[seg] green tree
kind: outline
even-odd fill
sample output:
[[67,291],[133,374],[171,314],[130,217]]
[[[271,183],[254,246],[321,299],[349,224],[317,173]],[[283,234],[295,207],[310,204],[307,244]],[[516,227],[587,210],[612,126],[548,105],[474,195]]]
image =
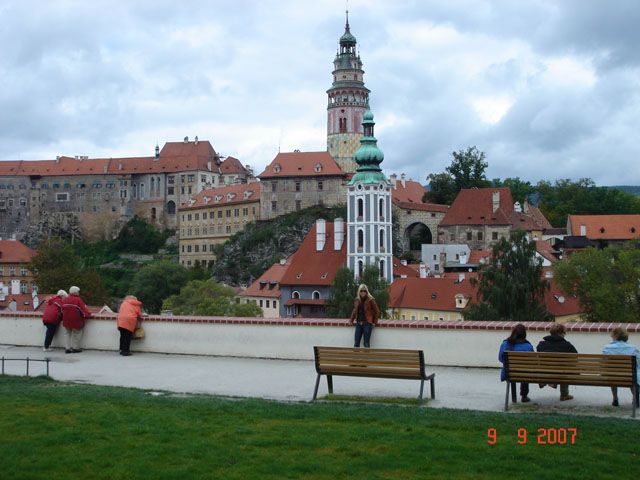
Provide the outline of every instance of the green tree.
[[464,313],[465,319],[476,320],[526,321],[549,321],[554,319],[544,306],[544,293],[549,287],[547,280],[542,275],[542,261],[535,256],[536,250],[534,242],[530,242],[523,231],[512,232],[509,240],[503,238],[494,245],[490,262],[480,268],[478,277],[471,280],[478,288],[478,302],[470,305]]
[[188,281],[188,270],[181,265],[165,261],[151,263],[144,266],[136,273],[131,283],[131,294],[136,295],[143,303],[145,310],[151,313],[159,313],[164,300],[172,295],[177,294],[180,290]]
[[74,252],[74,248],[65,241],[58,239],[51,239],[41,244],[36,254],[32,259],[29,265],[29,269],[34,275],[34,281],[38,287],[39,292],[45,294],[54,293],[61,289],[68,290],[70,286],[75,285],[80,288],[83,300],[90,305],[100,306],[108,302],[109,297],[104,287],[101,277],[93,270],[82,269],[80,257]]
[[505,178],[504,180],[494,179],[491,185],[496,188],[501,187],[509,188],[511,192],[513,200],[519,202],[522,206],[530,195],[536,192],[534,185],[533,187],[530,182],[521,180],[518,176],[514,178]]
[[571,255],[554,266],[554,273],[556,281],[565,294],[577,296],[586,320],[597,322],[640,322],[640,244],[630,244],[622,248],[610,247],[601,250],[592,248]]
[[375,299],[381,311],[381,316],[385,317],[389,299],[388,284],[385,279],[380,278],[378,267],[370,265],[364,268],[361,280],[355,279],[353,273],[349,268],[345,266],[339,269],[330,288],[329,298],[327,301],[326,307],[329,318],[349,318],[353,309],[353,305],[357,296],[359,284],[362,283],[366,284],[371,294]]
[[430,202],[450,205],[454,200],[461,189],[478,188],[490,186],[492,184],[487,179],[485,174],[488,164],[485,160],[485,153],[480,151],[475,146],[455,152],[452,152],[453,160],[443,173],[430,174],[428,178],[430,186],[430,191],[425,195],[424,200]]
[[603,187],[597,187],[592,179],[584,178],[577,181],[566,179],[557,180],[553,185],[547,181],[541,181],[535,186],[540,198],[539,208],[554,227],[565,227],[567,223],[567,215],[572,214],[594,215],[599,214],[640,214],[640,198],[630,193],[615,189]]
[[358,284],[355,281],[353,273],[348,267],[344,266],[337,271],[333,282],[330,287],[329,297],[326,303],[326,310],[329,318],[348,318],[351,314],[353,307],[353,303],[357,293]]
[[164,301],[162,308],[168,310],[172,310],[174,314],[181,315],[216,316],[235,316],[258,317],[262,315],[262,311],[255,303],[241,304],[236,303],[234,290],[210,279],[208,280],[194,280],[189,282],[181,289],[179,294],[171,296]]
[[145,254],[156,253],[164,244],[166,240],[170,235],[169,231],[162,232],[140,217],[134,216],[122,229],[115,241],[115,250],[119,252],[136,252]]

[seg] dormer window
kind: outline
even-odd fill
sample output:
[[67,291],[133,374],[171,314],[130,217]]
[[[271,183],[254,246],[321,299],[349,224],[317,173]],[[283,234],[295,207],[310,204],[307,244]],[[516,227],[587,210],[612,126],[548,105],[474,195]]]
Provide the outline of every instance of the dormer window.
[[244,198],[246,199],[250,197],[253,193],[253,191],[247,190],[248,191],[244,191]]
[[317,163],[314,167],[315,174],[316,173],[320,173],[322,170],[322,165],[319,163]]
[[214,199],[215,202],[218,203],[221,201],[222,197],[222,195],[216,195]]
[[281,165],[279,164],[275,164],[273,168],[274,173],[280,173],[281,171]]

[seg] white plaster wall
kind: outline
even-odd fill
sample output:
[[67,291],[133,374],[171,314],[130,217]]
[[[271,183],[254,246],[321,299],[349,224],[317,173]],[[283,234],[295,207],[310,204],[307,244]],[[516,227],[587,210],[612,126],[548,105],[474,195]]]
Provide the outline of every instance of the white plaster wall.
[[[313,345],[352,346],[353,326],[337,326],[229,324],[221,323],[189,323],[165,321],[144,321],[146,339],[133,341],[132,350],[145,352],[289,359],[313,359]],[[497,330],[390,328],[379,327],[374,330],[371,347],[387,348],[424,349],[426,363],[432,365],[482,367],[498,367],[497,353],[500,343],[508,334],[508,330]],[[0,318],[0,344],[38,346],[43,344],[45,329],[39,317],[18,317],[2,314]],[[114,319],[91,319],[86,325],[82,344],[83,348],[117,351],[120,332],[116,330]],[[581,353],[600,353],[603,345],[610,341],[607,332],[568,332],[567,337]],[[534,348],[546,333],[542,331],[530,331],[529,338]],[[53,347],[62,347],[64,343],[63,330],[61,326],[53,342]],[[640,334],[630,334],[631,343],[640,343]]]

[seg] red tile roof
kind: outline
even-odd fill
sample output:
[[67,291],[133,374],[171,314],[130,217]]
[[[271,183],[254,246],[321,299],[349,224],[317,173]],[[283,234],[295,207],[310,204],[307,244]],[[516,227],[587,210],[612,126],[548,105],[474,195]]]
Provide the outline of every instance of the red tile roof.
[[326,241],[322,251],[316,251],[316,232],[317,224],[314,224],[296,252],[290,258],[290,265],[281,280],[281,284],[292,285],[324,285],[328,286],[332,283],[338,269],[346,264],[347,252],[347,246],[346,227],[342,247],[339,251],[334,250],[334,222],[326,222]]
[[211,171],[219,172],[219,158],[208,140],[196,142],[166,142],[157,160],[154,156],[145,157],[113,158],[77,158],[62,156],[54,160],[20,161],[0,161],[0,175],[48,175],[52,176],[67,175],[87,175],[153,173],[207,170],[211,164]]
[[403,276],[403,275],[407,278],[414,278],[419,277],[419,265],[416,264],[412,265],[403,265],[400,259],[392,256],[393,270],[393,274],[394,278],[399,278]]
[[[297,152],[279,153],[258,177],[258,178],[303,177],[336,176],[344,176],[344,172],[340,168],[333,158],[327,151],[322,152]],[[316,166],[319,166],[319,171],[316,171]]]
[[246,168],[243,166],[239,160],[233,157],[229,156],[221,163],[220,168],[220,172],[223,174],[246,174],[247,172]]
[[[516,229],[522,229],[527,231],[540,230],[552,227],[537,208],[528,205],[528,212],[515,212],[513,199],[509,188],[474,188],[461,190],[443,219],[440,223],[441,226],[460,225],[509,225]],[[499,200],[498,207],[494,213],[493,208],[493,192],[499,193]]]
[[550,279],[550,289],[545,292],[545,303],[547,310],[557,317],[569,315],[575,315],[583,312],[576,297],[565,295],[559,288],[554,279]]
[[259,202],[261,186],[260,181],[246,184],[236,184],[227,186],[204,190],[196,195],[191,202],[183,204],[179,207],[179,210],[186,210],[200,208],[207,206],[220,206],[244,203]]
[[591,240],[628,240],[640,238],[640,215],[569,215],[567,223],[567,231],[569,235],[581,236],[581,225],[586,226],[586,237]]
[[[19,294],[15,295],[11,294],[6,294],[4,300],[0,300],[0,311],[8,309],[10,303],[15,299],[16,305],[16,311],[21,312],[30,312],[34,311],[33,306],[32,294]],[[41,300],[38,307],[35,311],[39,311],[43,310],[45,304],[42,300],[49,297],[51,295],[38,295],[38,298]]]
[[539,240],[535,241],[536,247],[536,251],[542,256],[546,259],[553,263],[558,262],[558,258],[553,247],[546,241]]
[[389,308],[407,308],[427,310],[450,311],[461,311],[464,309],[456,308],[456,295],[460,294],[469,299],[474,298],[476,290],[469,282],[470,275],[466,273],[463,282],[458,282],[458,274],[439,278],[432,277],[422,278],[398,278],[390,286]]
[[446,213],[450,206],[430,203],[423,203],[422,199],[426,191],[424,187],[418,182],[411,180],[406,180],[403,187],[402,180],[396,180],[395,186],[392,190],[392,202],[400,208],[414,210]]
[[0,240],[0,263],[28,263],[37,252],[31,249],[19,241],[15,240]]
[[259,297],[272,297],[279,298],[280,294],[280,282],[290,263],[287,261],[284,265],[279,262],[274,264],[246,289],[240,296]]
[[491,250],[471,250],[468,259],[468,263],[473,264],[480,264],[482,260],[488,260],[491,258],[492,252]]

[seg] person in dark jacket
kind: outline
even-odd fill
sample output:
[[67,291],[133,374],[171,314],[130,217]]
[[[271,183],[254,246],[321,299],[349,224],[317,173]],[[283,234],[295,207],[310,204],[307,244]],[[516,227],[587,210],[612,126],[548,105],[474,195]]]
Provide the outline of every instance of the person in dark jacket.
[[53,350],[50,346],[59,325],[62,320],[62,302],[68,295],[65,290],[59,290],[56,295],[48,299],[42,318],[43,323],[46,328],[46,331],[43,350],[46,352],[50,352]]
[[358,294],[354,302],[354,305],[350,319],[352,323],[356,324],[354,344],[355,347],[360,347],[360,342],[364,334],[364,348],[370,348],[370,340],[373,328],[378,322],[380,315],[380,310],[374,298],[369,292],[368,288],[365,284],[361,284],[358,289]]
[[[510,336],[502,342],[499,350],[499,354],[498,358],[503,365],[501,372],[501,381],[505,381],[506,377],[504,365],[504,351],[534,351],[532,344],[526,340],[526,327],[520,323],[513,328]],[[530,398],[528,397],[529,389],[529,383],[520,383],[520,390],[521,400],[523,403],[530,402]],[[515,388],[515,383],[512,383],[512,388]]]
[[[549,329],[549,335],[544,337],[542,341],[537,346],[537,352],[576,353],[577,353],[576,348],[564,338],[566,334],[566,330],[563,324],[555,323]],[[563,401],[571,400],[575,397],[569,394],[569,386],[565,384],[560,384],[560,400]],[[542,387],[546,384],[539,384]],[[555,388],[555,385],[549,385],[554,388]]]
[[79,294],[80,290],[76,285],[69,288],[69,296],[65,298],[62,304],[62,322],[65,329],[66,345],[65,353],[79,353],[83,351],[80,348],[80,343],[86,319],[90,318],[91,314]]

